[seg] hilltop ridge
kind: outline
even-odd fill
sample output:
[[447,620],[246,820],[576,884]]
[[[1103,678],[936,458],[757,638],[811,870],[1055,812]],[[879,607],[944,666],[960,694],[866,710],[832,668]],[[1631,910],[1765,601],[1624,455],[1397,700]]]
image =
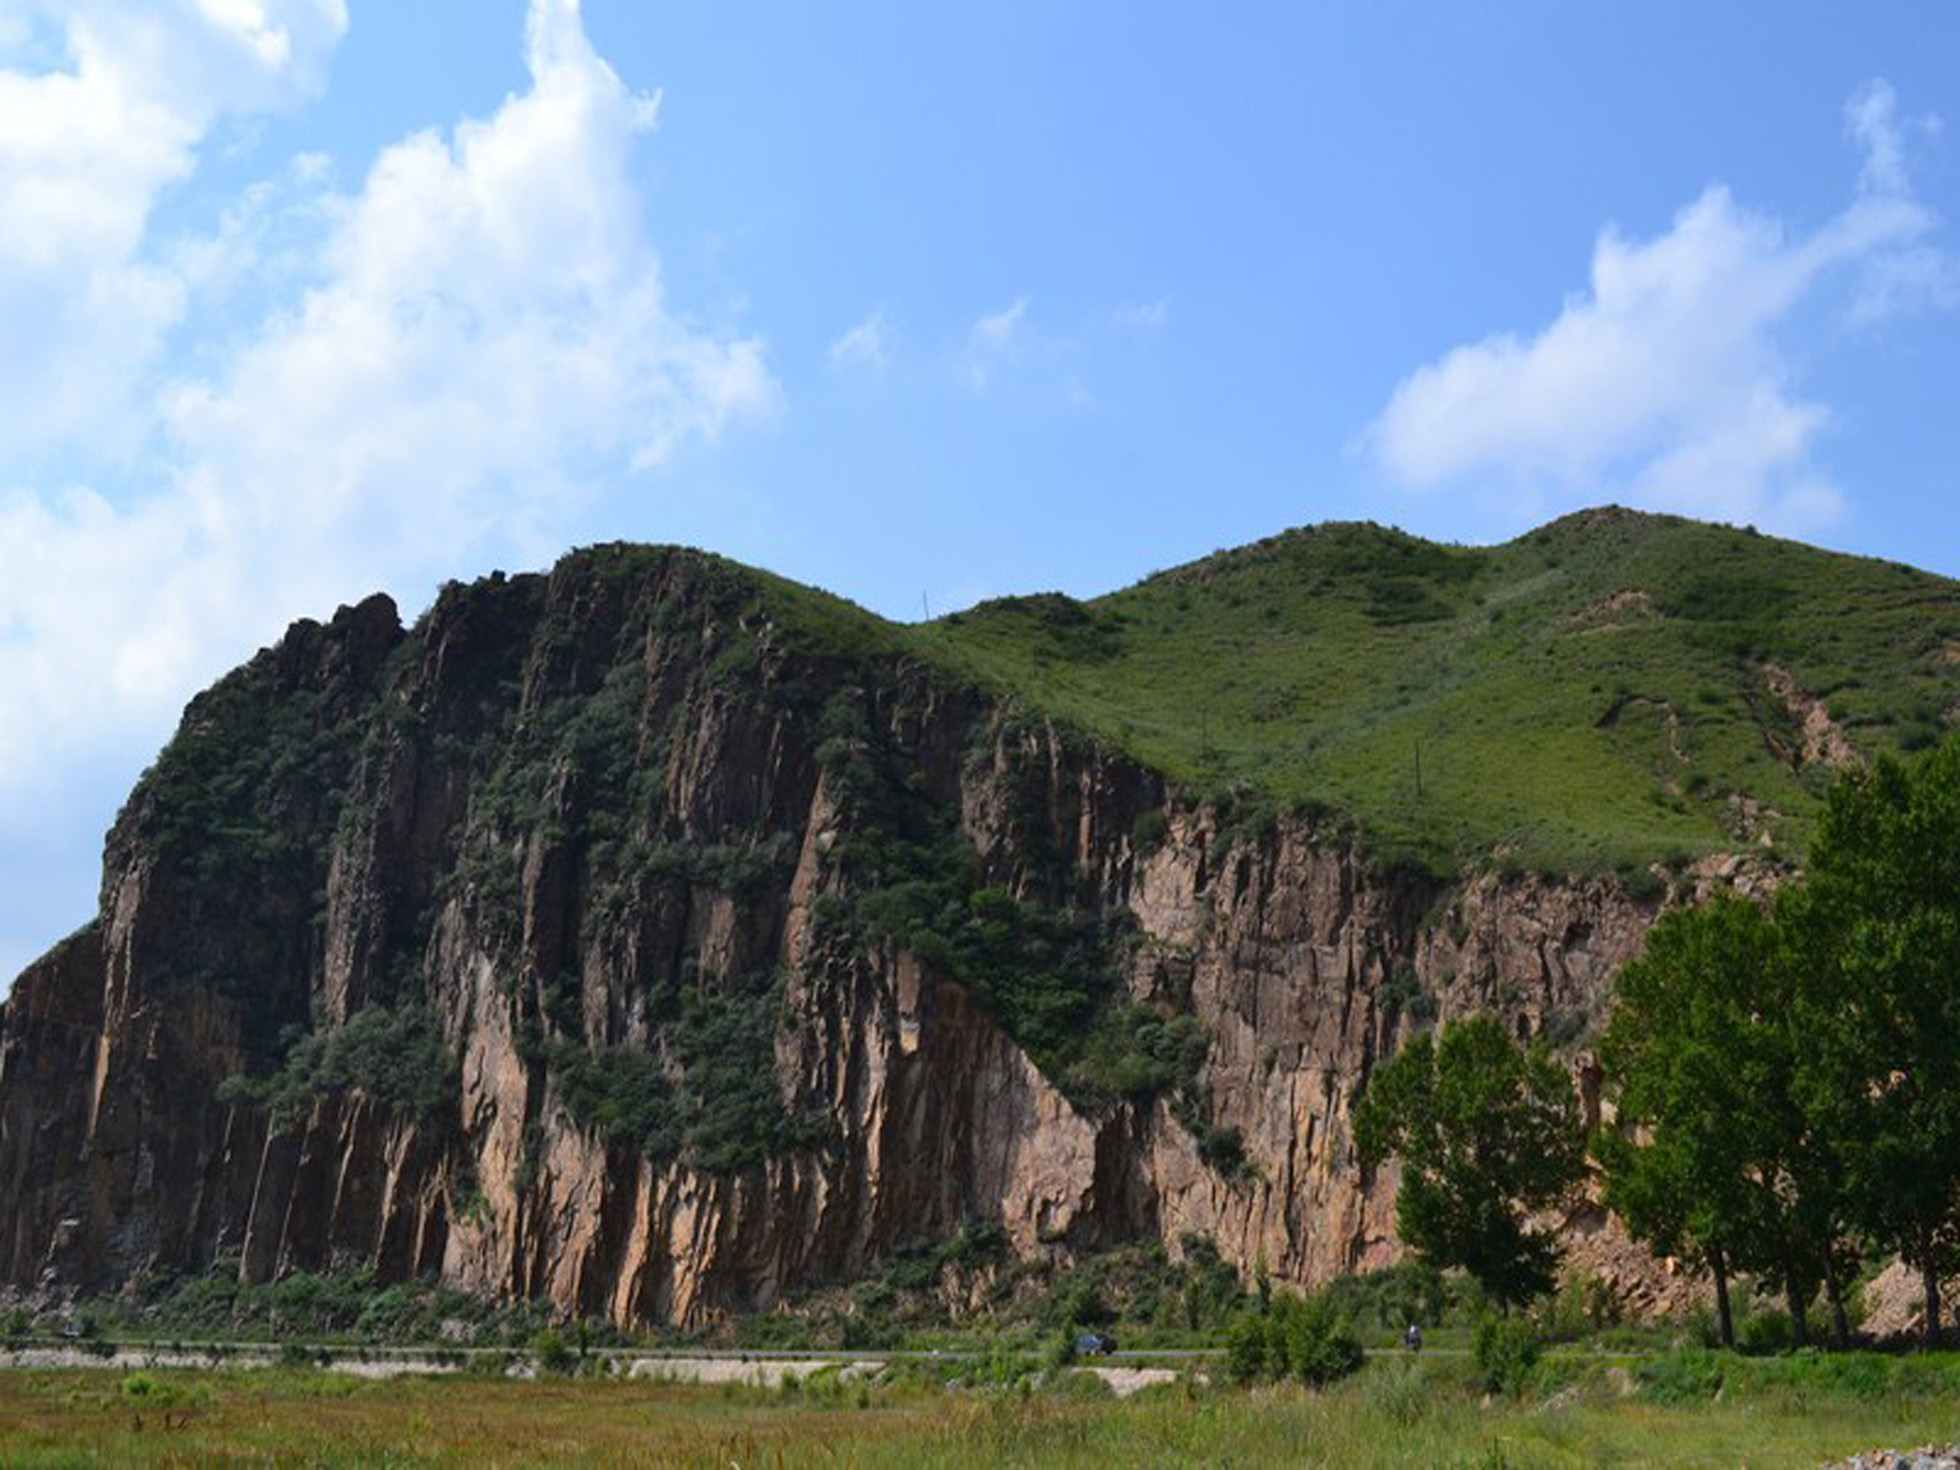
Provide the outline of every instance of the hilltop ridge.
[[1375,843],[1443,868],[1499,858],[1557,871],[1601,871],[1769,841],[1778,852],[1797,851],[1833,764],[1858,751],[1922,747],[1944,728],[1960,694],[1960,584],[1906,567],[1834,553],[1740,529],[1608,507],[1575,513],[1496,547],[1445,546],[1367,523],[1327,523],[1223,551],[1083,603],[1055,595],[999,599],[915,630],[914,646],[1108,740],[1198,791],[1353,816]]
[[1505,543],[1482,547],[1433,542],[1371,522],[1321,522],[1213,553],[1085,601],[1057,592],[1007,595],[922,623],[892,623],[842,598],[693,548],[612,543],[571,552],[560,568],[687,557],[739,587],[799,645],[840,657],[910,656],[1108,743],[1195,792],[1246,808],[1333,813],[1356,822],[1372,846],[1446,872],[1494,860],[1562,872],[1624,871],[1743,846],[1799,852],[1831,770],[1864,752],[1922,749],[1947,728],[1960,701],[1960,583],[1909,567],[1687,518],[1605,506],[1573,512]]

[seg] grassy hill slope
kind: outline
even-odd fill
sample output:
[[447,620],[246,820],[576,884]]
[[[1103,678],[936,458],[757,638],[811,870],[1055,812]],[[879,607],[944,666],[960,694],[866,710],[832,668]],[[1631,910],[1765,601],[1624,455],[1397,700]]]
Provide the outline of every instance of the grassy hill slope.
[[1621,868],[1761,842],[1798,852],[1831,769],[1825,759],[1804,760],[1803,708],[1814,698],[1857,749],[1914,748],[1934,740],[1960,697],[1960,584],[1899,565],[1837,554],[1739,529],[1612,509],[1575,514],[1499,547],[1446,547],[1371,525],[1337,524],[1296,531],[1206,558],[1085,604],[1054,594],[1003,599],[903,632],[911,650],[1104,738],[1193,787],[1247,803],[1329,807],[1355,816],[1375,845],[1442,866],[1483,858],[1561,871]]

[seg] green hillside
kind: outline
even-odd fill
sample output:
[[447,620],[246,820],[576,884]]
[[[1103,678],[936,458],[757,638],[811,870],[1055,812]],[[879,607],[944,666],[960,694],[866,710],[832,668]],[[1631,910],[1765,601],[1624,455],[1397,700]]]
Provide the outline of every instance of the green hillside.
[[1769,670],[1780,667],[1863,751],[1930,744],[1960,697],[1960,584],[1895,564],[1850,557],[1737,529],[1613,509],[1575,514],[1497,548],[1446,547],[1371,525],[1337,524],[1296,531],[1198,561],[1085,604],[1054,594],[1002,599],[902,633],[912,651],[1106,739],[1202,793],[1230,794],[1238,807],[1328,808],[1357,818],[1375,846],[1441,866],[1484,860],[1565,871],[1622,868],[1772,840],[1778,852],[1798,853],[1831,767],[1802,757],[1805,733]]

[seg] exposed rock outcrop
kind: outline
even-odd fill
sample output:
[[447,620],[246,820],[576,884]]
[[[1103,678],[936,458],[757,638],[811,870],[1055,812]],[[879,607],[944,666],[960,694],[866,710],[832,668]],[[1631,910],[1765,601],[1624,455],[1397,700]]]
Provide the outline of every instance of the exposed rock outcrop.
[[[884,648],[826,645],[725,565],[691,554],[600,549],[538,576],[452,588],[408,631],[384,598],[307,625],[199,699],[109,836],[99,919],[23,974],[0,1017],[0,1278],[22,1286],[110,1287],[155,1268],[233,1265],[248,1278],[352,1264],[631,1322],[694,1322],[862,1272],[892,1251],[991,1218],[1021,1251],[1203,1233],[1232,1261],[1299,1284],[1393,1260],[1393,1175],[1362,1172],[1349,1145],[1349,1108],[1370,1069],[1412,1025],[1470,1010],[1499,1012],[1519,1034],[1581,1035],[1652,914],[1616,884],[1483,876],[1463,887],[1371,863],[1348,831],[1300,816],[1235,828],[1146,769]],[[1096,1096],[1043,1069],[944,955],[866,917],[860,849],[887,840],[897,807],[955,835],[987,893],[1098,924],[1119,989],[1161,1014],[1194,1016],[1209,1046],[1186,1092]],[[734,1036],[741,1016],[765,1017],[758,1068],[784,1122],[760,1146],[641,1148],[582,1104],[565,1058],[645,1056],[701,1127],[732,1083],[676,1039],[692,1004]],[[427,1011],[454,1058],[455,1080],[436,1108],[331,1079],[297,1100],[238,1083],[272,1076],[305,1030],[324,1038],[373,1007]]]

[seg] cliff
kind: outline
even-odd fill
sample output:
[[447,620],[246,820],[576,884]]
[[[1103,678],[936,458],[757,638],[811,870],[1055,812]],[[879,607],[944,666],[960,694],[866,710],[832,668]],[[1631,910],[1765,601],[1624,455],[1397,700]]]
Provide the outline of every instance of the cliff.
[[605,546],[570,556],[551,573],[451,586],[412,629],[379,597],[290,634],[198,699],[108,835],[99,917],[20,977],[0,1022],[0,1282],[107,1290],[158,1269],[235,1269],[248,1279],[358,1265],[625,1322],[690,1324],[767,1305],[793,1287],[854,1278],[897,1250],[993,1219],[1021,1253],[1206,1234],[1229,1260],[1299,1284],[1392,1261],[1393,1176],[1360,1171],[1349,1144],[1348,1110],[1371,1066],[1413,1028],[1473,1008],[1565,1045],[1584,1037],[1667,884],[1477,868],[1461,880],[1378,858],[1351,817],[1205,796],[852,607],[694,552]]

